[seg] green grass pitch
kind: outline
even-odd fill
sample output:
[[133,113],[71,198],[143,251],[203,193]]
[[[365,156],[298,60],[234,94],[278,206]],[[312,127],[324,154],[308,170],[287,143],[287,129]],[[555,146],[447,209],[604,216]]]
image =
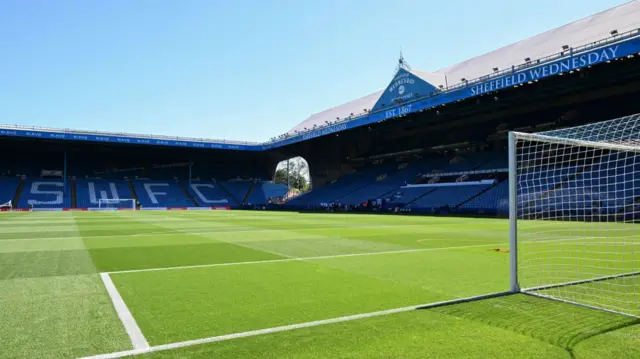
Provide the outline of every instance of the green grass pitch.
[[[509,254],[495,249],[508,249],[508,221],[486,219],[232,211],[226,212],[204,211],[182,212],[122,211],[118,212],[44,212],[4,213],[0,215],[0,358],[75,358],[131,350],[133,346],[99,275],[107,271],[150,346],[155,346],[403,307],[509,290]],[[173,358],[351,358],[355,359],[386,358],[640,358],[640,320],[520,294],[436,308],[417,310],[198,345],[138,355],[146,359]],[[595,256],[580,258],[560,258],[561,264],[589,268],[594,263],[618,263],[605,268],[603,273],[632,270],[640,251],[609,253],[601,240],[604,236],[629,239],[630,228],[591,225],[594,241],[536,244],[537,237],[522,242],[532,256],[523,264],[547,270],[560,267],[553,261],[535,263],[537,257],[562,249],[569,254],[588,248]],[[620,285],[600,284],[594,289],[634,288],[611,296],[612,305],[640,302],[640,293],[635,292],[637,278],[623,279]],[[554,232],[537,229],[537,233],[575,235],[585,224],[569,224]],[[588,300],[596,300],[586,285],[571,289]],[[570,280],[574,278],[548,272],[551,279]],[[534,276],[522,279],[535,284]]]

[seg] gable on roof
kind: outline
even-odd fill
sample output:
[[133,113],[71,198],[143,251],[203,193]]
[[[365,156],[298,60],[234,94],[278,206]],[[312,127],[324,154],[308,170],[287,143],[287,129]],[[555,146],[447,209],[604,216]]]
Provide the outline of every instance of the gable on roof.
[[372,109],[372,111],[376,111],[410,101],[436,91],[436,87],[404,68],[400,68],[390,83],[380,97]]

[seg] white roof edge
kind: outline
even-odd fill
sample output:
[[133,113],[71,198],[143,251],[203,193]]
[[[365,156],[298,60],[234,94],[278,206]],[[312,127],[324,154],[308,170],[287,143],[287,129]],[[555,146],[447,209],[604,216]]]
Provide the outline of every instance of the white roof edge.
[[[631,1],[597,13],[530,37],[520,41],[441,69],[435,72],[427,72],[419,70],[409,70],[410,72],[437,87],[441,85],[448,87],[460,83],[462,78],[469,80],[492,74],[492,68],[504,69],[524,63],[524,59],[528,57],[534,60],[559,53],[563,45],[575,47],[587,44],[610,36],[610,31],[617,30],[620,34],[640,27],[640,0]],[[326,121],[335,121],[337,117],[344,119],[351,113],[362,114],[363,108],[359,102],[363,99],[373,95],[372,94],[362,98],[342,104],[324,111],[314,114],[290,130],[287,134],[292,134],[295,130],[311,129],[314,125],[319,126],[326,124]],[[375,103],[377,98],[370,103],[369,110]]]
[[12,131],[18,130],[23,131],[40,131],[47,132],[64,133],[80,135],[114,136],[119,137],[135,138],[179,141],[192,142],[220,143],[229,144],[257,145],[261,143],[246,141],[222,140],[174,136],[128,133],[95,131],[68,129],[50,128],[45,127],[31,126],[7,125],[0,125],[0,129]]

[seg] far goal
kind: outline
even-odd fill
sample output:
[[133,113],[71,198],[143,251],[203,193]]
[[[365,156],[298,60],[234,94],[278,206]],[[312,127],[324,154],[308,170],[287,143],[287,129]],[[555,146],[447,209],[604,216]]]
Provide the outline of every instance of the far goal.
[[599,123],[536,134],[511,133],[509,137],[510,193],[511,290],[629,316],[640,317],[640,219],[640,114]]
[[98,199],[98,210],[112,210],[125,209],[136,210],[136,199]]

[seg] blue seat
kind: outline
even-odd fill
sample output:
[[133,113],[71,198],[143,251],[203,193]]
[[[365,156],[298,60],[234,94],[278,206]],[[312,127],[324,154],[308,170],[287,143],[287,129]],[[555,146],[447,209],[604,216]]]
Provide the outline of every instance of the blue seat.
[[134,180],[133,182],[136,193],[140,202],[143,207],[194,207],[195,205],[187,196],[177,181],[166,181],[144,180]]
[[191,185],[185,180],[182,185],[189,189],[190,196],[202,207],[218,207],[216,206],[224,207],[228,206],[233,207],[237,207],[237,203],[227,196],[227,195],[216,182],[210,181],[192,181]]
[[62,179],[27,179],[24,183],[22,194],[21,194],[18,207],[23,208],[29,208],[30,204],[35,208],[71,208],[71,200],[70,181],[67,180],[66,187]]
[[[127,181],[125,180],[115,180],[93,179],[88,180],[82,179],[76,180],[76,207],[81,208],[94,208],[99,206],[100,199],[134,199],[134,197]],[[111,206],[111,207],[122,208],[131,208],[131,202],[121,202]]]

